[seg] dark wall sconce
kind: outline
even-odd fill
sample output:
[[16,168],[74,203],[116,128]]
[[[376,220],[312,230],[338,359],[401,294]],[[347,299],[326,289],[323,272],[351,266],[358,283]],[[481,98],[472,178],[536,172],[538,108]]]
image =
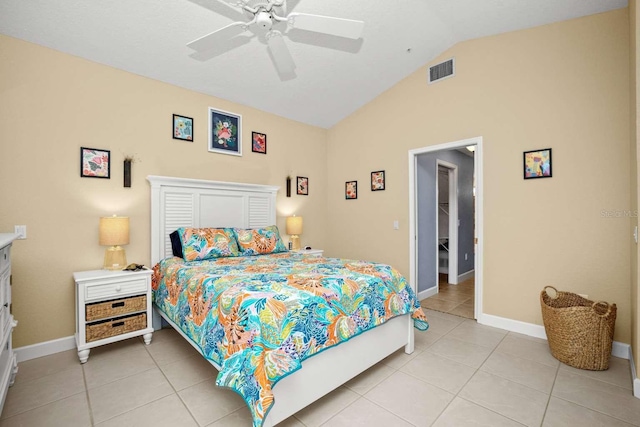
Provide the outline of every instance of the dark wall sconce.
[[291,177],[289,176],[287,176],[286,181],[286,197],[291,197]]
[[130,188],[131,186],[131,174],[132,160],[130,159],[125,159],[124,162],[124,187],[126,188]]

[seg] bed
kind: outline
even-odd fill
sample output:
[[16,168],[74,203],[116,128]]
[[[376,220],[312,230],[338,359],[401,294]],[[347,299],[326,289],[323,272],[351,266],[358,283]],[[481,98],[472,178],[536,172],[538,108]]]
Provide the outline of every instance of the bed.
[[[278,187],[154,176],[148,176],[151,187],[151,250],[154,275],[160,275],[160,266],[174,275],[196,277],[195,281],[213,283],[221,277],[239,283],[247,279],[238,264],[247,264],[242,267],[268,273],[270,282],[277,283],[274,277],[282,277],[281,282],[293,277],[291,271],[305,269],[306,273],[315,272],[319,269],[328,274],[341,268],[338,277],[346,277],[344,271],[368,268],[358,262],[319,258],[311,259],[298,254],[282,253],[254,257],[248,261],[247,257],[220,259],[195,264],[173,257],[170,233],[180,228],[224,227],[246,229],[264,228],[276,223],[275,203]],[[241,394],[252,412],[255,426],[271,426],[277,424],[375,364],[402,347],[408,353],[413,352],[414,322],[410,313],[393,316],[387,315],[377,327],[360,331],[352,330],[348,340],[331,347],[319,347],[310,353],[314,356],[302,360],[302,369],[295,367],[283,369],[268,392],[259,391],[258,403]],[[187,330],[184,319],[167,309],[167,305],[161,302],[168,298],[166,289],[154,306],[153,326],[155,330],[162,326],[163,320],[174,328],[222,373],[218,376],[218,384],[235,388],[234,377],[229,373],[246,372],[246,359],[224,359],[224,370],[220,359],[205,340],[188,337],[194,330]],[[402,285],[403,297],[394,299],[386,308],[403,303],[415,306],[415,301],[406,301],[415,290],[408,291],[406,283],[401,276],[392,278]],[[396,276],[397,272],[390,267],[377,264],[373,267],[379,273],[367,277]],[[210,272],[208,265],[205,280],[201,268],[206,263],[225,266],[223,272]],[[272,295],[264,301],[287,304],[294,300]],[[325,299],[333,290],[324,289],[316,295]],[[156,277],[154,281],[157,288],[163,279]],[[422,317],[413,307],[413,317]],[[203,317],[197,320],[201,325],[207,322]],[[233,370],[233,366],[241,365],[242,369]],[[327,314],[328,318],[335,319],[335,314]],[[267,264],[269,270],[259,270]],[[184,285],[193,291],[194,285]],[[284,296],[293,291],[289,287]],[[355,277],[354,281],[365,279]],[[257,369],[256,376],[262,371]]]

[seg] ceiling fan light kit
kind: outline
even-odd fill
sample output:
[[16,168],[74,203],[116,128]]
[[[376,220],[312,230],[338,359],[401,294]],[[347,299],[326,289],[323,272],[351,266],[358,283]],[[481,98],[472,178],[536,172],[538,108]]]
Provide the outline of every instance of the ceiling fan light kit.
[[[252,19],[247,22],[235,22],[197,39],[187,44],[190,48],[200,52],[215,48],[237,36],[245,32],[250,31],[252,26],[257,27],[260,32],[264,32],[264,36],[278,72],[282,74],[291,74],[295,68],[295,64],[283,37],[287,34],[289,29],[296,29],[352,39],[359,39],[362,35],[364,28],[364,21],[293,12],[286,15],[279,13],[277,9],[284,11],[285,0],[270,0],[250,6],[250,0],[227,0],[228,4],[238,7],[252,15]],[[279,23],[286,23],[286,28],[283,28],[284,33],[273,28]]]

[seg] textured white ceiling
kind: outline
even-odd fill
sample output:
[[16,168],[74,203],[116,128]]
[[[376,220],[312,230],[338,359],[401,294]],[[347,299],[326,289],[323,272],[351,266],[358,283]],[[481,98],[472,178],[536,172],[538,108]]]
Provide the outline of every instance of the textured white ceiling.
[[257,34],[237,37],[232,50],[230,44],[221,48],[227,51],[209,59],[199,57],[185,44],[232,22],[248,19],[239,10],[220,0],[0,0],[0,33],[21,39],[134,73],[249,106],[308,124],[329,128],[456,43],[466,40],[607,11],[628,6],[625,0],[288,0],[288,7],[298,12],[361,20],[365,22],[364,36],[357,41],[291,29],[285,39],[297,66],[294,77],[280,77],[273,66],[264,40]]

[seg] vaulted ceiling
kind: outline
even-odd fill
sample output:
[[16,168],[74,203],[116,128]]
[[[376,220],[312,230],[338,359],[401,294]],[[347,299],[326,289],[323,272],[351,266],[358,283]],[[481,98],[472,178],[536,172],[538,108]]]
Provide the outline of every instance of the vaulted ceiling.
[[0,0],[0,33],[161,81],[242,104],[315,126],[329,128],[419,68],[424,66],[447,49],[461,41],[555,22],[626,7],[627,0],[289,0],[285,6],[288,11],[360,20],[365,22],[363,37],[355,40],[292,28],[285,23],[276,23],[273,27],[284,33],[286,44],[296,65],[295,72],[284,75],[277,72],[262,32],[254,27],[206,52],[195,52],[185,44],[236,21],[249,21],[252,16],[235,5],[245,3],[254,6],[265,0]]

